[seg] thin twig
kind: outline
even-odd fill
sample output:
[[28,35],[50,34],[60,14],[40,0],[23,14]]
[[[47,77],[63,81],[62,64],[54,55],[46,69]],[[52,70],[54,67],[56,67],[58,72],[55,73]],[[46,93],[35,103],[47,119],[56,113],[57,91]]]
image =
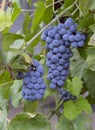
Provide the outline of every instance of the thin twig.
[[6,0],[4,0],[2,1],[1,10],[4,10],[6,2]]
[[49,119],[51,119],[52,116],[56,114],[57,111],[61,106],[64,102],[64,100],[62,100],[62,101],[58,103],[56,107],[52,112],[48,118]]
[[75,4],[77,8],[78,8],[80,12],[80,16],[83,16],[84,18],[84,15],[79,6],[76,1]]
[[72,17],[78,10],[78,8],[76,8],[71,14]]
[[[26,46],[24,46],[23,50],[26,50],[27,47],[40,35],[45,29],[56,21],[56,19],[55,17],[52,21],[43,28],[42,27],[42,31],[41,29],[34,37],[31,37],[33,38],[29,40],[26,44]],[[59,18],[63,15],[74,6],[74,2],[72,5],[67,8],[56,17]]]
[[47,5],[49,6],[45,6],[48,8],[51,7],[51,6],[61,2],[64,0],[58,0],[60,1],[52,2],[54,3]]

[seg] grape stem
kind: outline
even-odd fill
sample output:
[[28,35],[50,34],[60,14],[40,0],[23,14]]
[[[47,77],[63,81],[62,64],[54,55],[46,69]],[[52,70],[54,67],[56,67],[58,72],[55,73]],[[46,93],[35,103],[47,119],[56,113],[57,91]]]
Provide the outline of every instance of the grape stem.
[[49,119],[51,119],[53,115],[55,115],[57,111],[61,106],[64,102],[64,100],[60,100],[62,101],[57,103],[59,104],[57,104],[55,109],[53,110],[48,118]]
[[84,17],[84,15],[79,6],[76,1],[75,4],[76,6],[80,12],[80,18],[81,16]]
[[49,6],[46,6],[47,8],[52,7],[50,6],[57,4],[58,3],[62,4],[60,3],[64,1],[62,0],[58,0],[60,1],[52,2],[54,3],[47,5]]
[[6,2],[6,0],[4,0],[2,1],[1,10],[4,10]]
[[[45,29],[56,21],[56,16],[52,21],[43,28],[42,27],[42,31],[41,29],[34,37],[31,37],[33,38],[29,40],[24,47],[23,50],[26,50],[27,47],[40,35]],[[67,8],[61,13],[57,16],[58,19],[68,11],[71,9],[72,9],[72,8],[75,4],[74,2],[72,5]]]

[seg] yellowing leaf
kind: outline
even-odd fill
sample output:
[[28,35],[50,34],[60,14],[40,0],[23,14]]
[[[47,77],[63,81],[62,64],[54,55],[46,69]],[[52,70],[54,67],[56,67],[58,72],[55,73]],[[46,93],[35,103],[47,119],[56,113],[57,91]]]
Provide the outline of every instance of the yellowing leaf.
[[0,11],[0,32],[1,32],[6,28],[11,26],[12,25],[11,16],[10,14],[5,14],[5,12],[1,10]]

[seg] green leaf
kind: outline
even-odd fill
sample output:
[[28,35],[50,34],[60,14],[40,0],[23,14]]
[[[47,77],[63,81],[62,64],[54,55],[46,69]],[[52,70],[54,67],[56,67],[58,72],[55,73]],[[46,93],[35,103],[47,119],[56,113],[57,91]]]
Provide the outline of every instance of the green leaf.
[[21,10],[18,6],[16,1],[13,5],[13,10],[14,8],[12,15],[12,21],[14,22],[21,12]]
[[91,0],[90,3],[89,8],[92,12],[93,9],[95,12],[95,0]]
[[73,120],[80,114],[84,111],[85,112],[88,114],[91,114],[92,113],[92,109],[90,105],[87,100],[82,97],[79,97],[75,102],[73,101],[69,101],[64,103],[64,109],[63,113],[64,111],[64,116],[69,120]]
[[72,89],[72,94],[76,95],[74,96],[79,96],[81,89],[83,88],[81,79],[77,77],[75,77],[72,79],[72,83],[73,89],[72,87],[73,91]]
[[83,87],[81,79],[77,77],[75,77],[72,79],[72,83],[70,80],[67,80],[67,86],[66,86],[68,90],[73,94],[71,95],[79,96],[80,92]]
[[90,38],[89,43],[88,41],[88,45],[95,46],[95,32]]
[[11,26],[12,25],[11,16],[10,14],[5,14],[5,12],[1,10],[0,11],[0,32],[1,32],[6,29],[6,28]]
[[32,113],[35,112],[38,107],[38,102],[37,101],[33,102],[29,101],[25,101],[24,104],[23,110],[26,112]]
[[26,36],[30,35],[30,27],[31,19],[29,15],[29,13],[26,13],[23,25],[23,32]]
[[71,5],[76,1],[74,0],[66,0],[68,1],[65,0],[63,5],[65,9],[66,8],[69,7]]
[[38,3],[37,1],[35,5],[36,7],[36,11],[34,15],[34,17],[32,23],[32,30],[35,30],[39,25],[42,19],[44,12],[46,9],[45,5],[43,1],[38,1]]
[[67,118],[65,119],[72,120],[74,119],[82,112],[78,111],[76,104],[72,101],[67,101],[69,102],[64,103],[64,116]]
[[9,125],[8,130],[51,130],[51,127],[49,122],[44,116],[40,114],[37,114],[33,113],[35,114],[26,113],[23,113],[16,115],[11,121]]
[[77,100],[76,104],[78,111],[84,111],[88,113],[89,114],[93,113],[92,112],[92,110],[91,106],[85,98],[81,97]]
[[22,81],[20,80],[15,80],[13,84],[10,89],[11,89],[11,100],[12,104],[14,107],[18,107],[19,103],[22,98],[22,95],[20,89],[21,89]]
[[[0,77],[0,87],[7,87],[8,85],[8,87],[12,85],[13,81],[10,75],[6,70]],[[7,80],[6,81],[6,79],[7,79]]]
[[9,49],[10,45],[14,43],[14,41],[19,39],[23,39],[23,37],[21,35],[17,34],[9,33],[5,33],[7,34],[3,34],[2,37],[3,41],[2,39],[2,43],[4,51],[7,51]]
[[[36,1],[35,7],[36,5],[36,9],[32,23],[31,33],[32,32],[33,32],[39,28],[41,22],[45,22],[46,23],[50,22],[51,18],[52,20],[53,12],[51,7],[48,8],[44,5],[46,4],[42,1],[38,1],[37,3]],[[48,17],[47,18],[47,16],[48,16]]]
[[22,56],[23,58],[24,56],[25,62],[30,64],[31,63],[31,59],[29,55],[22,51],[18,49],[12,48],[10,48],[10,52],[11,51],[17,54]]
[[53,1],[51,0],[46,0],[46,5],[52,4]]
[[34,51],[34,47],[39,44],[40,38],[40,36],[38,37],[27,47],[27,51],[32,52]]
[[[91,31],[95,33],[95,24],[91,25],[90,24],[89,28]],[[92,43],[91,41],[92,45],[94,44]]]
[[81,10],[83,14],[87,14],[89,12],[89,8],[92,2],[90,1],[92,0],[79,0],[79,4],[80,10]]
[[70,69],[71,75],[71,76],[76,77],[82,78],[80,77],[82,77],[84,72],[85,72],[85,70],[87,67],[85,60],[81,57],[80,56],[77,50],[73,50],[74,55],[71,59]]
[[92,130],[91,123],[91,118],[87,115],[83,113],[79,115],[75,120],[71,121],[67,120],[64,116],[63,113],[57,125],[57,130]]
[[89,69],[93,71],[95,71],[95,47],[90,47],[92,48],[88,48],[87,51],[88,56],[87,57],[87,64]]
[[20,0],[10,0],[10,2],[18,4],[16,5],[20,7],[21,3],[20,5]]
[[6,130],[7,128],[7,119],[6,121],[7,117],[7,111],[8,101],[6,100],[1,96],[0,97],[0,130]]
[[81,28],[82,33],[83,32],[87,32],[89,30],[89,26],[95,23],[94,17],[92,13],[89,13],[87,14],[83,17],[79,19],[79,24]]
[[95,71],[87,70],[84,75],[84,79],[86,87],[86,89],[87,87],[89,91],[92,98],[95,99]]
[[[9,73],[6,71],[1,75],[0,76],[0,95],[4,96],[3,97],[8,99],[10,96],[10,87],[13,83],[13,79],[11,78]],[[7,80],[6,81],[6,79],[7,79]]]

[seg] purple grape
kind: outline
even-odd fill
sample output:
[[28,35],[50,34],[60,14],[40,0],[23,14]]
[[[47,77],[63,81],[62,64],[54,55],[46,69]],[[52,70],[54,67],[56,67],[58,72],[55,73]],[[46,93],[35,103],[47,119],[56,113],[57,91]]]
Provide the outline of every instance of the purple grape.
[[58,62],[58,57],[55,55],[54,54],[51,58],[51,62],[55,63]]
[[69,39],[70,41],[71,42],[75,41],[75,36],[74,35],[70,35]]
[[62,28],[60,31],[61,34],[63,35],[67,33],[66,29]]
[[41,39],[45,41],[47,36],[43,33],[41,36]]
[[65,24],[65,28],[70,28],[74,23],[73,19],[71,18],[69,18],[65,21],[64,26]]
[[74,25],[73,24],[70,28],[71,33],[72,32],[76,32],[76,26]]
[[59,75],[59,71],[58,70],[54,70],[53,73],[54,76],[58,76]]
[[73,48],[77,48],[78,44],[77,46],[77,42],[72,42],[71,44]]
[[83,47],[84,45],[84,41],[80,41],[79,43],[78,41],[78,47]]
[[80,34],[76,34],[75,37],[76,42],[77,41],[81,41],[81,35]]
[[47,36],[46,41],[48,43],[50,43],[54,40],[52,38],[48,37]]
[[59,52],[64,53],[65,53],[66,49],[66,47],[61,45],[60,47],[59,45]]
[[56,84],[52,83],[51,82],[50,87],[51,89],[55,89],[56,88]]
[[64,41],[69,41],[69,34],[64,34],[62,37]]
[[57,85],[61,87],[62,85],[63,87],[64,83],[62,80],[58,80],[57,83]]

